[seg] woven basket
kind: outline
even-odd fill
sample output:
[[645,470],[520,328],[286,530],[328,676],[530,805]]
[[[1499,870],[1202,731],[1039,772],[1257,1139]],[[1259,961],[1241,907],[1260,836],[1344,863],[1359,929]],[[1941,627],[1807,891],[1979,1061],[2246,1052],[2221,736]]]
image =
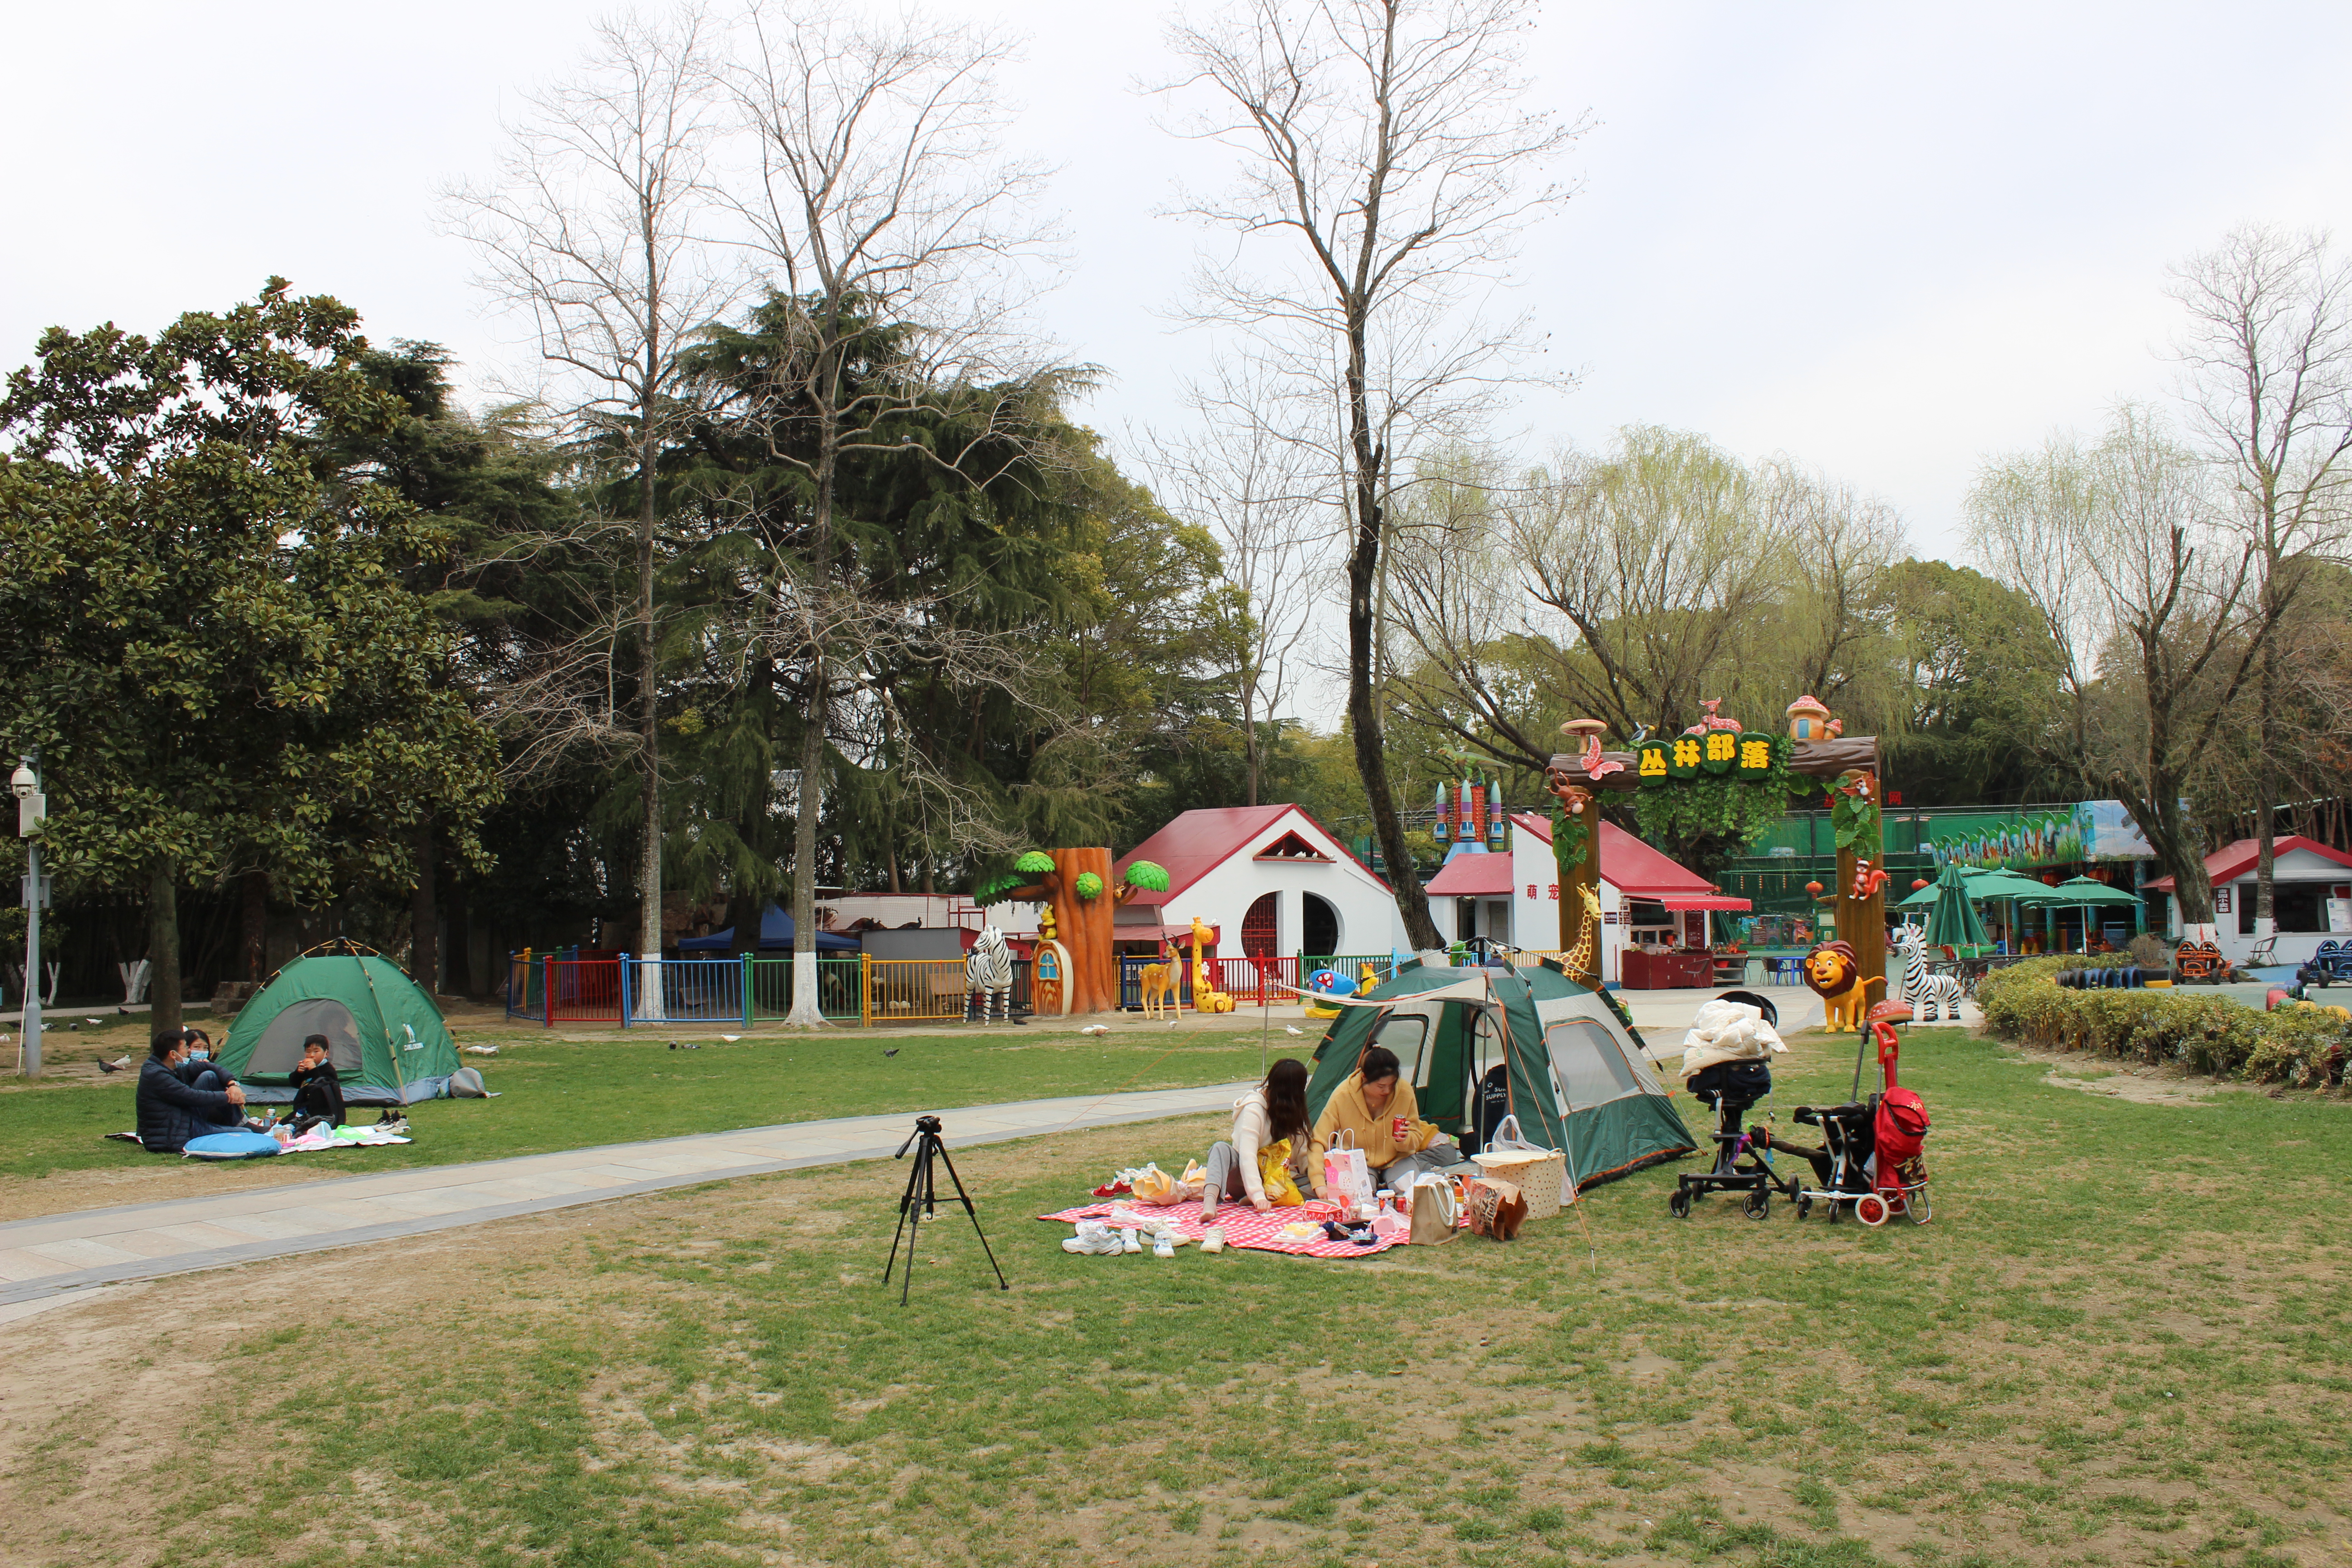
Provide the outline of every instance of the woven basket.
[[1505,1151],[1476,1153],[1471,1156],[1487,1175],[1517,1184],[1526,1200],[1528,1220],[1554,1217],[1561,1211],[1561,1193],[1566,1172],[1566,1152]]

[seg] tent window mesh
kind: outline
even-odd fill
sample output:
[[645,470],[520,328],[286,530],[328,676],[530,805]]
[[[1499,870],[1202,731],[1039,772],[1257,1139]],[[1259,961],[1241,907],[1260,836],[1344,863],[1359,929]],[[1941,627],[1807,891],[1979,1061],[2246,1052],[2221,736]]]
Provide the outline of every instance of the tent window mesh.
[[1419,1089],[1428,1086],[1431,1054],[1427,1049],[1429,1021],[1426,1016],[1414,1015],[1392,1015],[1381,1022],[1370,1043],[1388,1048],[1398,1057],[1402,1079]]
[[1579,1108],[1606,1103],[1641,1090],[1633,1068],[1614,1039],[1597,1024],[1586,1019],[1554,1024],[1547,1032],[1546,1041],[1555,1080],[1555,1092],[1570,1104]]

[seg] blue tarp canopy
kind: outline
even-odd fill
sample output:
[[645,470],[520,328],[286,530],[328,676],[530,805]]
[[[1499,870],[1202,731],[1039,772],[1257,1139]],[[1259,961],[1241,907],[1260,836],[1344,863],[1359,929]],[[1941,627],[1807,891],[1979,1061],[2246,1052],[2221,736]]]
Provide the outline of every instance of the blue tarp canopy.
[[[761,951],[793,950],[795,925],[791,916],[772,902],[762,913],[759,946]],[[681,939],[677,945],[681,952],[729,952],[733,948],[734,932],[731,926],[702,937]],[[817,952],[856,952],[861,950],[857,939],[826,931],[818,931],[814,940]]]

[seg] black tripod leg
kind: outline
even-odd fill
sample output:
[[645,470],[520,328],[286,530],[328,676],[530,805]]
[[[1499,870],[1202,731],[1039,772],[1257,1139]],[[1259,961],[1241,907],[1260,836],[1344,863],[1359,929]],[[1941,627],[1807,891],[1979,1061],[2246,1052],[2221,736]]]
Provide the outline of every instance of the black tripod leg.
[[[902,1194],[898,1228],[895,1233],[889,1260],[886,1265],[885,1281],[886,1287],[895,1266],[900,1239],[907,1236],[909,1211],[913,1204],[918,1182],[922,1170],[922,1161],[919,1158],[915,1166],[911,1169],[906,1192]],[[911,1273],[912,1244],[909,1238],[908,1245],[909,1273]]]
[[1009,1284],[992,1253],[977,1216],[976,1211],[942,1143],[940,1147],[939,1159],[946,1165],[958,1197],[971,1220],[991,1264],[1000,1281],[1000,1288],[1009,1291]]
[[[910,1173],[908,1202],[911,1208],[928,1205],[930,1196],[931,1180],[929,1146],[927,1140],[918,1151],[915,1171]],[[923,1214],[914,1213],[908,1241],[908,1266],[902,1277],[901,1306],[907,1305],[914,1270],[916,1247],[919,1237]]]

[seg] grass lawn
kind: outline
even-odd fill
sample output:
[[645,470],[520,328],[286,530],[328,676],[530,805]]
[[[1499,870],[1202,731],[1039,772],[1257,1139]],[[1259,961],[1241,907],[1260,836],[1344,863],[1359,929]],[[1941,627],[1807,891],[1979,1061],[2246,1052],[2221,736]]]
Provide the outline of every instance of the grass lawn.
[[[465,1042],[499,1045],[499,1057],[464,1058],[481,1068],[497,1100],[425,1101],[409,1109],[416,1141],[408,1146],[251,1163],[228,1170],[154,1155],[103,1136],[135,1126],[135,1072],[73,1077],[0,1091],[0,1216],[215,1191],[241,1181],[314,1179],[322,1175],[443,1163],[791,1121],[1087,1093],[1203,1085],[1258,1076],[1260,1036],[1226,1021],[1163,1032],[1124,1024],[1110,1037],[1085,1037],[1065,1025],[944,1035],[872,1035],[846,1029],[791,1036],[771,1029],[729,1045],[707,1030],[668,1036],[653,1029],[583,1033],[460,1024]],[[51,1035],[50,1059],[79,1063],[88,1056],[143,1055],[144,1021],[128,1021],[97,1035]],[[92,1172],[138,1176],[138,1181],[97,1186],[85,1178]],[[354,1120],[373,1121],[371,1109],[353,1110]],[[669,1037],[699,1049],[667,1049]]]
[[[879,1283],[900,1167],[865,1164],[679,1191],[423,1240],[392,1255],[327,1254],[155,1286],[27,1323],[0,1376],[0,1506],[21,1561],[87,1563],[483,1564],[1397,1564],[1722,1563],[1736,1568],[2185,1563],[2252,1568],[2344,1562],[2352,1552],[2352,1255],[2342,1223],[2352,1106],[2231,1091],[2173,1104],[2084,1093],[1992,1043],[1924,1028],[1910,1037],[1904,1078],[1929,1101],[1936,1222],[1874,1231],[1775,1212],[1759,1225],[1717,1198],[1682,1223],[1665,1213],[1675,1166],[1639,1173],[1588,1196],[1597,1269],[1573,1216],[1538,1225],[1508,1247],[1472,1239],[1342,1265],[1253,1256],[1070,1258],[1032,1214],[1064,1205],[1115,1162],[1181,1159],[1220,1132],[1213,1118],[1049,1138],[961,1155],[1014,1289],[996,1291],[961,1215],[927,1231],[911,1308]],[[1778,1110],[1841,1096],[1852,1046],[1806,1036],[1781,1066]],[[193,1410],[183,1360],[202,1361],[206,1413]]]

